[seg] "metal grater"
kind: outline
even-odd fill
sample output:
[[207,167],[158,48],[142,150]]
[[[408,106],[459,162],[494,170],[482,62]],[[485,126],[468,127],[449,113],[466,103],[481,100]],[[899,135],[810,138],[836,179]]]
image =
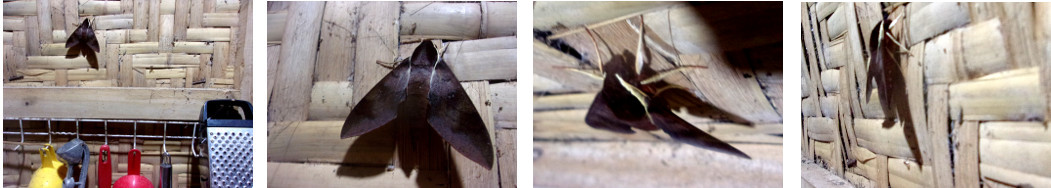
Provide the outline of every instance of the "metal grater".
[[[252,166],[253,143],[251,104],[246,101],[226,99],[208,101],[202,109],[201,117],[202,127],[206,127],[206,141],[210,173],[210,187],[253,187]],[[239,107],[244,113],[243,119],[237,108]]]

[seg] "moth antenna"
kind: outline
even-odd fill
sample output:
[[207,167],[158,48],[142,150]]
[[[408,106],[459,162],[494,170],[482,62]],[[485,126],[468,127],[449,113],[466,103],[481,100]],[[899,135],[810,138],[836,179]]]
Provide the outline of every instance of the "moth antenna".
[[590,72],[575,68],[569,67],[555,67],[555,68],[567,70],[573,72],[579,73],[587,76],[596,80],[603,80],[605,75],[603,71],[601,74],[598,74]]
[[690,69],[700,68],[704,68],[704,69],[708,68],[707,66],[699,65],[690,65],[686,66],[683,66],[679,67],[669,70],[661,72],[654,76],[645,79],[640,82],[642,84],[648,84],[656,82],[662,80],[668,76],[673,75],[676,73]]
[[443,43],[443,41],[439,40],[438,41],[439,48],[437,50],[437,58],[436,62],[442,60],[444,56],[443,55],[445,52],[448,46],[447,44]]
[[593,46],[594,46],[593,50],[595,51],[597,58],[599,71],[601,72],[605,72],[603,70],[603,59],[599,50],[597,42],[594,37],[592,32],[588,27],[584,27],[585,31],[587,32],[589,37],[592,41]]
[[658,96],[659,95],[664,91],[668,90],[669,89],[675,89],[690,90],[687,88],[682,86],[671,84],[670,84],[665,87],[661,88],[659,88],[654,94],[654,96]]
[[633,95],[648,112],[648,104],[646,99],[649,97],[640,89],[634,86],[622,79],[623,78],[619,75],[615,75],[621,85]]
[[[644,53],[643,49],[644,45],[644,40],[645,26],[644,22],[643,15],[639,15],[640,24],[640,28],[638,32],[639,36],[638,41],[636,55],[635,70],[636,74],[640,74],[641,72],[642,67],[644,63]],[[630,21],[627,22],[630,24]]]

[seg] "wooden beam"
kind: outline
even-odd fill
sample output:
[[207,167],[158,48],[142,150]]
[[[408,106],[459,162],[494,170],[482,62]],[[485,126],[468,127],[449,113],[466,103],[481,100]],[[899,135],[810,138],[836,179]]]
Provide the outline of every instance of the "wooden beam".
[[212,89],[162,88],[76,88],[51,87],[4,87],[4,117],[36,117],[59,118],[95,118],[118,119],[146,119],[169,120],[198,120],[201,108],[206,100],[221,99],[230,99],[237,95],[238,90]]
[[829,188],[845,188],[852,187],[843,177],[837,176],[830,171],[822,168],[818,165],[814,164],[804,163],[801,170],[801,175],[804,182],[809,184],[814,187]]
[[[734,146],[751,155],[752,160],[745,159],[694,147],[686,147],[679,144],[640,142],[561,142],[540,141],[534,142],[533,155],[534,179],[543,180],[534,182],[537,187],[615,187],[627,185],[646,187],[702,187],[706,186],[723,187],[780,187],[783,179],[782,164],[782,149],[781,145],[757,144],[735,144]],[[652,181],[659,178],[663,181]]]
[[332,188],[345,187],[349,185],[367,187],[438,187],[449,186],[449,182],[445,171],[425,170],[417,170],[406,172],[399,168],[389,169],[381,167],[344,166],[329,164],[315,164],[268,162],[268,185],[276,187],[307,187]]

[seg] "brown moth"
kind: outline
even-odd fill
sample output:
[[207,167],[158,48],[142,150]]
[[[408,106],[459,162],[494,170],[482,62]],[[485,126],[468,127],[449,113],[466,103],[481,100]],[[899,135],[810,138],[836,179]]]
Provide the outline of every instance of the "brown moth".
[[905,88],[904,74],[901,67],[901,62],[899,58],[897,46],[889,32],[888,16],[884,14],[884,20],[871,31],[869,46],[870,48],[870,59],[866,81],[874,81],[876,84],[867,84],[866,91],[866,100],[871,100],[872,91],[873,87],[878,88],[880,105],[887,118],[884,122],[885,127],[893,125],[895,118],[900,118],[905,124],[911,124],[912,120],[909,113],[908,98]]
[[73,32],[68,38],[66,44],[66,48],[69,48],[69,52],[67,52],[67,58],[74,58],[78,55],[84,55],[88,60],[91,67],[97,69],[99,68],[98,62],[96,57],[96,53],[100,52],[99,44],[94,31],[90,25],[89,19],[85,19]]
[[[910,110],[904,74],[902,71],[902,62],[899,57],[900,52],[898,48],[900,45],[890,31],[891,20],[887,13],[883,13],[883,19],[877,26],[872,29],[869,39],[869,65],[865,82],[874,81],[876,84],[869,83],[866,87],[866,100],[871,100],[872,90],[874,86],[878,89],[880,104],[885,116],[882,126],[886,128],[893,127],[897,118],[901,121],[908,145],[913,149],[918,149],[919,145],[916,132]],[[923,158],[921,152],[914,150],[912,155],[917,159]],[[922,164],[922,160],[917,162]]]
[[690,114],[745,124],[751,124],[746,120],[739,116],[719,108],[700,99],[683,87],[660,80],[669,73],[687,68],[706,68],[694,66],[684,66],[663,73],[659,73],[651,68],[643,65],[644,53],[641,35],[638,49],[639,57],[634,56],[627,50],[615,56],[604,65],[602,88],[596,96],[585,118],[585,123],[594,128],[628,134],[634,133],[633,128],[649,131],[661,129],[677,141],[691,145],[748,159],[752,159],[743,152],[703,131],[694,126],[672,112],[672,109],[679,109],[686,108]]
[[438,56],[438,52],[430,41],[425,40],[415,50],[409,59],[399,64],[365,95],[359,103],[353,107],[345,122],[341,131],[341,138],[360,136],[381,126],[388,124],[410,125],[413,131],[428,131],[432,129],[454,148],[468,158],[491,170],[494,153],[487,129],[471,100],[450,68]]

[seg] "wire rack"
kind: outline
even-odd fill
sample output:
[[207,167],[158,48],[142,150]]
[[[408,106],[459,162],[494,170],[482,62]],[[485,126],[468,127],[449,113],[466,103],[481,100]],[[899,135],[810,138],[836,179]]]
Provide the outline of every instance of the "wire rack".
[[[3,120],[8,121],[18,121],[18,131],[3,131],[3,135],[17,135],[20,141],[25,142],[25,135],[48,136],[49,144],[53,135],[66,136],[89,137],[104,137],[104,143],[109,144],[109,138],[131,138],[134,140],[141,138],[148,139],[160,139],[165,142],[170,139],[179,140],[192,140],[190,148],[196,148],[197,142],[203,139],[195,136],[175,136],[167,135],[169,125],[192,125],[193,135],[197,135],[200,127],[200,123],[196,121],[182,121],[142,120],[114,119],[69,118],[51,118],[29,117],[4,117]],[[140,123],[146,126],[163,126],[164,131],[164,135],[151,135],[147,134],[141,135],[137,134]],[[24,125],[24,121],[32,121],[47,122],[47,132],[33,131],[25,132]],[[102,123],[104,133],[81,133],[81,122]],[[76,127],[76,132],[70,132],[52,131],[52,122],[74,122]],[[134,134],[109,134],[109,128],[110,122],[117,126],[131,126]],[[200,157],[202,154],[194,149],[191,150],[194,157]],[[133,148],[137,147],[137,141],[133,141]],[[167,151],[167,144],[163,144],[164,150]],[[22,146],[20,145],[13,149],[16,150]],[[5,125],[6,128],[11,125]]]

